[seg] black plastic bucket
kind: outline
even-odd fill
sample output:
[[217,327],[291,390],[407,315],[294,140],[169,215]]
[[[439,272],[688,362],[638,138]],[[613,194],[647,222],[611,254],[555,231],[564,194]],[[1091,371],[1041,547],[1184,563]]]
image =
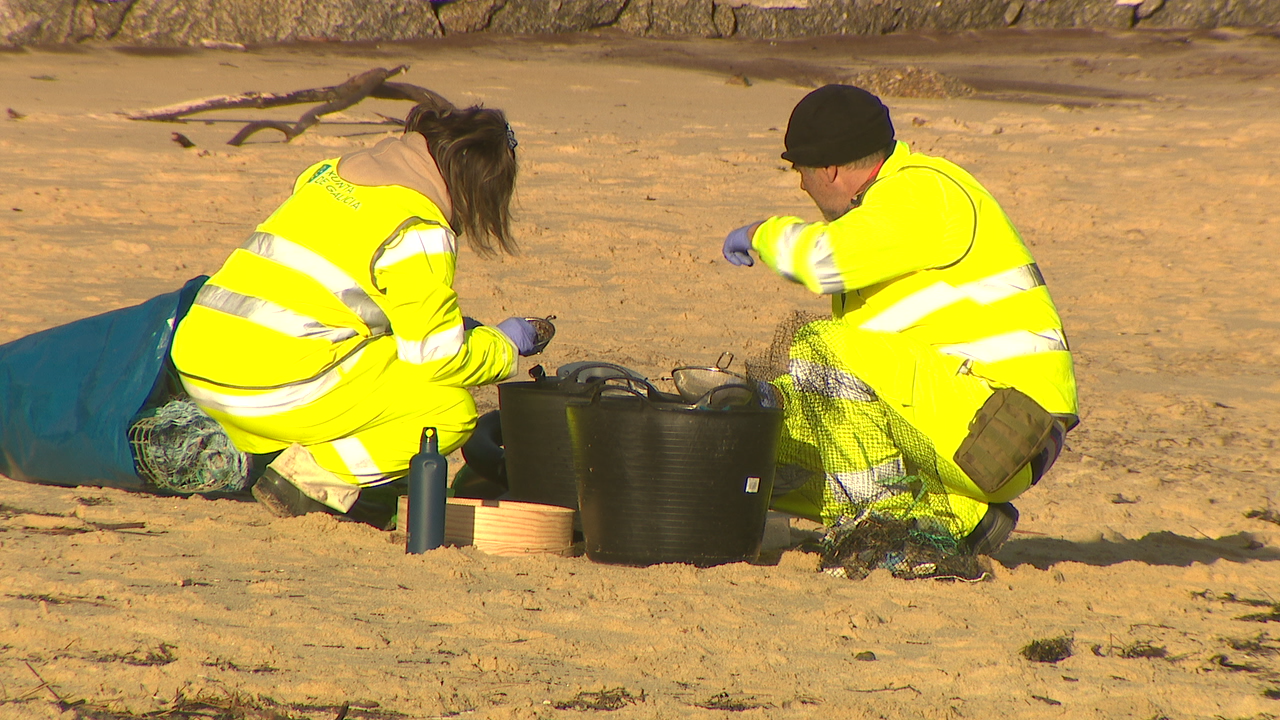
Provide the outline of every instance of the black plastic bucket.
[[498,385],[503,454],[508,492],[507,499],[554,505],[578,509],[578,500],[573,456],[566,416],[566,407],[569,401],[587,399],[602,381],[601,373],[619,376],[632,372],[626,368],[606,363],[579,363],[565,376],[543,376],[527,382],[509,382]]
[[704,566],[757,559],[773,482],[782,410],[763,407],[757,401],[747,405],[713,409],[669,400],[670,395],[626,393],[622,397],[597,385],[589,395],[567,404],[567,417],[574,450],[581,519],[587,556],[597,562],[638,566],[674,562]]

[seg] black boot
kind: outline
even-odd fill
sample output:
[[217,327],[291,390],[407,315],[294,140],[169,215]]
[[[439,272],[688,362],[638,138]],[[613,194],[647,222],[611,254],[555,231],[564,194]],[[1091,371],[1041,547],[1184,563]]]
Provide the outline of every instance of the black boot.
[[1011,534],[1017,523],[1020,514],[1011,503],[995,503],[989,505],[987,511],[976,527],[963,541],[964,547],[971,553],[977,555],[991,555],[998,551]]
[[251,493],[256,500],[262,504],[276,517],[292,517],[304,515],[313,512],[322,512],[334,514],[334,510],[304,494],[300,489],[282,476],[274,468],[266,467],[260,479],[252,486]]

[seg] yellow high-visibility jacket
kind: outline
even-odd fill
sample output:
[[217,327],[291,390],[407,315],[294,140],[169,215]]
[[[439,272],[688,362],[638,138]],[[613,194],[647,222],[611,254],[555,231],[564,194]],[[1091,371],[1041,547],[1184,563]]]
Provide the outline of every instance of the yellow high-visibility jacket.
[[456,263],[456,237],[439,207],[422,193],[397,185],[363,186],[348,182],[337,173],[338,159],[329,159],[309,167],[296,181],[293,193],[205,285],[175,334],[171,356],[190,394],[202,405],[231,415],[264,417],[304,406],[337,386],[370,344],[391,344],[399,361],[422,366],[431,383],[451,387],[470,387],[504,379],[516,372],[516,346],[497,329],[482,326],[466,331],[452,286]]
[[832,222],[806,223],[795,217],[771,217],[753,235],[753,246],[764,262],[783,276],[817,293],[832,295],[834,317],[863,330],[902,334],[961,360],[960,370],[1002,386],[1017,388],[1072,425],[1079,409],[1072,361],[1062,323],[1039,270],[1015,228],[994,198],[968,173],[946,160],[911,152],[906,144],[899,141],[856,207]]

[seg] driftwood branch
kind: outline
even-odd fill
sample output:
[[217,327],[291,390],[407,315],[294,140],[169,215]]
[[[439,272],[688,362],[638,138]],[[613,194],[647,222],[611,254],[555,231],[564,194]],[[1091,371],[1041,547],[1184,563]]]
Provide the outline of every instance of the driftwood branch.
[[185,116],[205,111],[240,108],[262,109],[313,102],[323,103],[308,111],[295,123],[272,120],[249,122],[227,144],[238,147],[259,130],[274,129],[283,133],[287,143],[318,123],[321,117],[347,108],[366,98],[405,100],[427,105],[441,112],[453,110],[455,106],[441,95],[429,89],[406,83],[391,82],[387,79],[408,70],[407,66],[401,65],[389,69],[375,68],[351,77],[340,85],[302,90],[282,94],[256,92],[210,97],[126,114],[129,119],[152,121],[182,121]]
[[288,105],[315,102],[326,102],[336,97],[337,86],[302,90],[284,94],[251,92],[234,95],[215,96],[171,105],[128,113],[126,117],[133,120],[162,121],[180,121],[183,116],[210,110],[245,108],[264,109]]

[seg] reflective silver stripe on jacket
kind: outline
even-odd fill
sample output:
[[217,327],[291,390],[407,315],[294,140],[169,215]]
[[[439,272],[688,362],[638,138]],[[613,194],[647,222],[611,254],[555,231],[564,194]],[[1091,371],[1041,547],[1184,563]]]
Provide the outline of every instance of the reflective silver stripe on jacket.
[[385,269],[402,261],[421,255],[428,256],[436,254],[456,254],[456,239],[452,232],[442,227],[434,226],[426,229],[413,229],[405,231],[396,239],[391,240],[383,246],[372,267],[375,271]]
[[1031,354],[1048,352],[1069,350],[1064,334],[1055,328],[1034,333],[1024,330],[1010,332],[967,343],[937,346],[938,350],[944,354],[968,358],[977,362],[991,363]]
[[358,437],[347,437],[332,441],[330,445],[345,465],[351,474],[362,478],[361,485],[367,484],[365,478],[375,482],[387,475],[381,470],[363,442]]
[[953,286],[944,282],[938,282],[901,299],[860,325],[862,329],[884,332],[900,332],[910,327],[929,315],[949,306],[967,299],[983,305],[988,305],[1045,284],[1043,277],[1035,264],[1028,264],[958,286]]
[[800,235],[806,225],[802,223],[793,223],[782,228],[774,247],[776,263],[776,271],[788,280],[796,281],[794,256],[796,246],[799,241]]
[[890,484],[889,481],[898,480],[907,475],[903,459],[898,457],[863,471],[831,473],[827,475],[827,484],[838,502],[843,501],[860,507],[893,494],[901,489]]
[[274,234],[256,231],[244,245],[242,249],[308,276],[320,284],[362,320],[374,336],[389,334],[390,322],[385,313],[356,282],[336,265],[315,252]]
[[432,334],[419,341],[409,340],[396,336],[398,358],[413,364],[422,364],[436,360],[452,357],[462,350],[465,339],[464,326],[460,323],[454,327]]
[[850,373],[806,360],[793,358],[789,360],[788,373],[792,377],[797,390],[835,399],[869,402],[877,400],[877,395],[871,387]]
[[325,339],[335,344],[356,337],[357,333],[354,329],[332,327],[270,301],[246,295],[207,283],[198,292],[194,304],[245,319],[258,325],[294,338]]
[[846,290],[843,278],[835,263],[834,251],[827,233],[822,231],[816,239],[809,256],[809,263],[822,294],[836,294]]
[[362,351],[355,353],[336,366],[311,379],[270,390],[251,394],[232,394],[212,390],[183,378],[183,384],[189,395],[201,405],[233,416],[244,417],[262,417],[284,412],[303,406],[319,398],[332,389],[341,381],[343,372],[353,367],[362,355]]

